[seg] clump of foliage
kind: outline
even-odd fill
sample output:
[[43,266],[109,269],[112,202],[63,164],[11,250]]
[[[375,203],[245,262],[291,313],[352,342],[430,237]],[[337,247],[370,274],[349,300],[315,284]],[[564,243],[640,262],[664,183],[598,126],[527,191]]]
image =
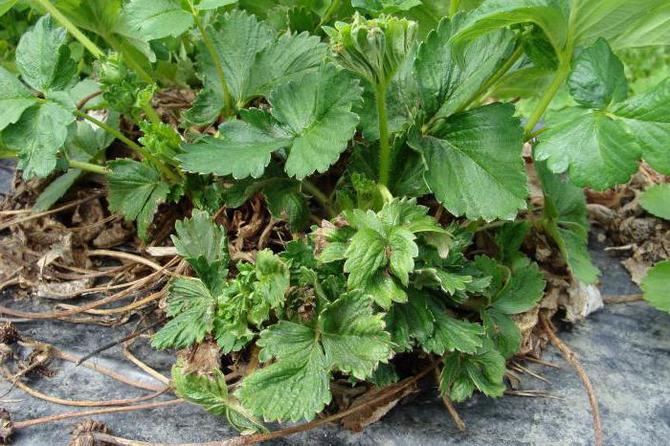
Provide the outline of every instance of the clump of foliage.
[[[599,274],[586,249],[588,226],[583,187],[602,190],[627,182],[642,160],[661,173],[670,175],[670,79],[662,79],[644,91],[631,92],[617,51],[670,44],[670,8],[665,0],[486,0],[482,1],[382,0],[322,1],[172,0],[35,0],[26,3],[45,14],[21,36],[15,49],[15,64],[0,69],[0,155],[17,158],[24,178],[54,177],[37,204],[46,210],[82,176],[95,173],[106,176],[109,209],[136,223],[139,237],[149,241],[158,206],[179,202],[192,204],[192,215],[176,223],[173,243],[195,275],[172,280],[166,309],[169,322],[152,338],[155,348],[185,348],[212,338],[226,355],[255,351],[260,365],[232,392],[218,369],[205,374],[190,374],[180,362],[172,373],[177,394],[229,419],[240,431],[262,431],[261,421],[312,419],[331,402],[330,380],[341,378],[383,386],[398,380],[397,359],[405,355],[441,361],[440,393],[462,402],[478,391],[494,398],[503,394],[506,359],[518,352],[523,338],[512,316],[532,310],[542,297],[545,285],[540,267],[521,250],[529,232],[545,234],[561,254],[568,272],[579,282],[594,283]],[[226,231],[211,218],[221,206],[238,207],[259,193],[274,218],[286,221],[295,237],[280,249],[255,251],[254,261],[231,261]],[[151,103],[158,90],[171,86],[189,86],[200,91],[177,127],[163,122]],[[643,287],[653,296],[659,296],[670,272],[666,261],[653,269]],[[530,163],[545,197],[541,210],[528,208]],[[493,251],[475,252],[475,237],[484,232],[496,243]],[[657,206],[669,202],[665,186],[646,195]],[[75,61],[71,37],[88,52]],[[524,142],[532,144],[532,157],[522,158]],[[107,150],[115,139],[125,152]],[[130,127],[142,135],[135,139],[123,130]],[[550,107],[557,96],[563,107]],[[0,5],[3,13],[16,1]]]

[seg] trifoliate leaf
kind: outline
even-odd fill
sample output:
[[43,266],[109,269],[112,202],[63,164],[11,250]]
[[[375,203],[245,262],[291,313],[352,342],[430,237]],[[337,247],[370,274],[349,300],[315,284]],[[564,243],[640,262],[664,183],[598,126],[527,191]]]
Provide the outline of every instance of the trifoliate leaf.
[[495,347],[504,358],[509,358],[518,352],[521,345],[522,337],[521,332],[513,320],[505,314],[495,309],[486,309],[481,312],[482,320],[487,336],[493,343]]
[[330,373],[333,368],[349,373],[360,379],[369,376],[380,361],[386,361],[392,354],[389,334],[383,330],[384,324],[381,315],[374,315],[369,305],[359,294],[347,294],[331,304],[321,313],[314,328],[292,322],[282,321],[262,332],[258,344],[262,349],[259,355],[261,361],[266,362],[275,357],[276,362],[244,378],[239,394],[245,406],[255,413],[269,420],[297,420],[301,418],[310,419],[331,400],[329,385]]
[[659,184],[650,187],[643,192],[640,196],[640,205],[648,212],[656,216],[670,221],[670,184]]
[[[498,31],[468,42],[464,47],[459,49],[458,58],[450,39],[462,23],[464,16],[460,15],[453,20],[444,17],[437,28],[429,34],[419,48],[414,65],[423,109],[429,117],[447,117],[467,106],[477,92],[507,58],[512,46],[512,34],[508,31]],[[462,58],[465,64],[458,62]]]
[[257,178],[262,175],[272,153],[282,148],[289,150],[285,166],[286,173],[300,179],[317,171],[323,172],[336,161],[346,148],[348,140],[353,136],[358,119],[356,115],[350,111],[354,102],[360,98],[360,89],[348,74],[329,65],[325,65],[320,72],[307,74],[300,82],[290,82],[275,89],[269,99],[272,106],[272,116],[259,111],[250,111],[243,115],[244,121],[228,121],[219,128],[223,138],[205,137],[199,142],[184,147],[185,153],[177,157],[187,171],[220,175],[231,174],[238,179],[250,176]]
[[39,19],[32,29],[23,34],[16,49],[16,64],[22,78],[30,87],[43,93],[50,91],[64,90],[72,85],[77,68],[74,61],[70,57],[70,52],[67,43],[67,33],[65,29],[57,27],[51,16],[47,15]]
[[512,270],[512,274],[503,287],[492,300],[492,307],[505,314],[518,314],[532,309],[542,297],[544,292],[545,282],[537,264],[525,258],[521,258],[517,263]]
[[244,408],[236,398],[228,394],[228,390],[224,375],[220,370],[214,369],[209,372],[212,376],[205,376],[194,373],[185,373],[182,365],[178,363],[172,369],[172,382],[177,396],[192,403],[200,405],[209,412],[218,416],[225,416],[233,427],[244,433],[264,432],[268,430]]
[[204,211],[194,210],[191,218],[175,222],[175,229],[176,235],[172,235],[172,241],[180,256],[184,257],[189,263],[198,276],[212,291],[219,290],[222,283],[226,278],[228,271],[229,256],[225,229],[213,222],[210,215]]
[[574,60],[567,83],[571,96],[581,105],[596,109],[604,109],[612,102],[619,102],[627,97],[628,87],[622,63],[611,50],[606,40],[600,38],[591,46],[583,49]]
[[262,347],[260,359],[266,361],[273,357],[277,359],[275,363],[256,371],[245,378],[239,391],[239,396],[245,407],[267,420],[285,420],[296,421],[300,419],[311,419],[331,401],[331,395],[329,386],[330,376],[327,360],[320,344],[317,340],[312,328],[291,322],[282,321],[262,332],[257,345]]
[[489,397],[501,397],[505,389],[503,381],[505,370],[505,359],[494,347],[491,341],[487,341],[474,354],[452,353],[444,357],[440,383],[440,390],[442,394],[447,394],[454,402],[461,402],[471,397],[476,388]]
[[439,201],[454,215],[463,215],[472,220],[480,218],[489,221],[497,218],[513,219],[518,210],[526,208],[526,198],[528,194],[527,181],[521,156],[522,133],[518,119],[514,117],[514,106],[507,104],[493,104],[451,116],[436,135],[421,135],[416,129],[410,136],[409,145],[421,153],[427,168],[424,175],[426,182]]
[[290,284],[290,277],[289,270],[286,264],[282,261],[280,257],[274,254],[269,249],[265,249],[258,252],[256,256],[255,270],[257,280],[254,284],[254,291],[272,308],[279,308],[284,303],[285,293]]
[[177,37],[190,29],[193,25],[193,17],[191,13],[182,8],[180,0],[131,0],[124,8],[125,15],[127,16],[130,26],[147,41],[166,37],[170,36]]
[[63,147],[67,138],[67,126],[76,120],[70,109],[75,108],[63,92],[54,92],[50,97],[54,99],[33,106],[24,111],[17,123],[9,125],[3,132],[3,141],[9,148],[19,152],[19,159],[18,168],[23,171],[24,178],[28,179],[35,176],[44,177],[48,175],[56,168],[58,151]]
[[670,312],[670,293],[668,290],[668,283],[670,283],[670,261],[666,260],[658,263],[651,268],[647,273],[641,284],[644,298],[649,304],[658,309],[663,311]]
[[352,375],[358,379],[364,379],[371,374],[379,362],[386,362],[392,354],[390,336],[384,329],[385,325],[382,313],[374,314],[369,302],[357,293],[348,293],[326,307],[320,316],[317,330],[321,333],[321,341],[329,364],[336,369]]
[[172,317],[170,321],[156,333],[152,339],[152,346],[159,349],[187,347],[201,341],[213,329],[216,300],[204,283],[198,279],[184,279],[180,278],[174,280],[170,286],[167,304],[167,316]]
[[479,324],[459,319],[448,314],[442,305],[434,299],[428,299],[428,306],[433,315],[434,321],[434,334],[423,343],[423,348],[427,351],[440,355],[446,352],[456,351],[468,353],[474,353],[478,348],[482,346],[484,331],[483,327]]
[[[666,79],[649,91],[631,98],[626,101],[613,106],[611,112],[626,124],[630,133],[641,148],[642,158],[646,161],[655,169],[663,174],[670,175],[670,152],[667,146],[667,142],[670,137],[670,79]],[[627,141],[631,141],[629,136]]]
[[0,132],[10,124],[16,123],[26,109],[37,103],[37,100],[25,86],[11,73],[4,68],[0,66]]
[[568,180],[550,172],[545,163],[536,161],[535,166],[542,185],[545,199],[545,213],[546,219],[542,221],[544,228],[558,246],[560,251],[570,270],[575,277],[585,283],[594,283],[598,278],[599,270],[592,262],[587,248],[588,234],[588,222],[585,197],[582,189],[571,184]]
[[163,203],[167,198],[170,190],[169,185],[163,181],[159,172],[151,165],[127,159],[115,160],[108,163],[111,172],[108,176],[109,194],[108,198],[110,211],[119,213],[129,220],[137,220],[138,235],[145,240],[148,235],[148,230],[159,204]]

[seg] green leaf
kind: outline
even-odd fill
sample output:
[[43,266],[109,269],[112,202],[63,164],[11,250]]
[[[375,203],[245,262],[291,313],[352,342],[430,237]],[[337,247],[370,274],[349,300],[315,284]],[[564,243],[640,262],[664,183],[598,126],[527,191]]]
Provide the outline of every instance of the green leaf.
[[637,48],[653,46],[665,46],[670,45],[670,4],[664,0],[645,0],[645,3],[651,3],[656,6],[647,7],[639,2],[623,2],[628,6],[636,9],[634,17],[626,13],[620,15],[618,19],[623,19],[626,24],[625,32],[619,27],[615,26],[611,28],[615,35],[610,38],[606,36],[614,48]]
[[220,226],[213,222],[210,215],[206,211],[194,210],[190,219],[184,219],[175,223],[175,229],[176,235],[171,236],[174,245],[179,255],[185,258],[202,281],[212,290],[218,290],[227,276],[229,257],[226,233],[224,227]]
[[587,247],[588,232],[589,228],[585,197],[582,189],[573,185],[566,179],[551,173],[545,163],[536,161],[535,166],[542,185],[545,199],[545,219],[543,224],[545,229],[558,246],[560,251],[570,270],[575,277],[585,283],[596,283],[600,271],[592,262]]
[[173,318],[153,336],[151,343],[153,347],[158,349],[187,347],[202,341],[207,334],[212,330],[214,323],[214,308],[216,301],[209,290],[200,279],[186,279],[180,278],[174,280],[170,286],[167,304],[167,316]]
[[518,24],[531,23],[536,25],[542,29],[558,54],[562,50],[568,37],[567,33],[569,29],[568,23],[569,13],[567,3],[561,0],[488,0],[468,14],[462,26],[453,38],[457,42],[471,39],[491,32],[503,27]]
[[381,271],[374,274],[361,288],[364,294],[371,298],[376,304],[385,309],[390,309],[395,301],[401,303],[407,301],[407,294],[404,288],[399,284],[395,278],[386,272]]
[[409,145],[422,154],[427,168],[424,175],[426,182],[439,201],[453,214],[459,216],[463,215],[472,220],[480,218],[490,221],[497,218],[513,219],[519,209],[525,209],[528,192],[526,176],[521,155],[522,133],[518,119],[514,117],[514,106],[507,104],[493,104],[451,116],[436,135],[420,135],[416,130],[409,136]]
[[427,342],[434,332],[434,317],[432,312],[428,308],[425,295],[419,292],[411,292],[407,303],[394,305],[390,309],[386,317],[386,322],[390,332],[392,341],[396,345],[395,350],[400,352],[413,350],[414,340],[421,345]]
[[222,176],[231,175],[237,179],[249,177],[258,178],[262,176],[266,166],[270,163],[271,154],[290,143],[289,137],[279,138],[266,134],[262,130],[243,121],[228,121],[219,126],[220,138],[206,136],[193,144],[183,145],[184,153],[176,157],[182,164],[182,168],[187,171],[205,174],[211,173]]
[[481,325],[451,316],[445,311],[444,307],[433,299],[428,301],[428,305],[433,315],[434,321],[434,332],[432,336],[423,343],[424,350],[440,355],[446,352],[458,351],[468,353],[473,353],[482,346],[484,330]]
[[185,153],[178,157],[186,171],[224,175],[232,174],[236,178],[261,177],[272,153],[286,147],[289,151],[285,166],[286,173],[300,179],[317,171],[323,172],[338,159],[340,154],[346,149],[348,140],[353,136],[358,120],[357,116],[350,111],[354,102],[360,98],[360,90],[355,81],[342,71],[337,71],[333,66],[325,65],[320,72],[307,74],[300,82],[289,82],[274,90],[269,99],[272,106],[272,116],[257,110],[252,110],[243,114],[244,121],[228,121],[219,128],[224,138],[205,137],[201,142],[184,146]]
[[360,100],[361,90],[356,81],[344,72],[337,70],[330,65],[324,65],[321,71],[308,74],[299,82],[290,82],[274,90],[269,99],[273,109],[273,115],[294,137],[285,166],[288,175],[301,179],[315,172],[324,173],[346,148],[348,142],[354,134],[358,120],[357,115],[351,112],[353,104]]
[[237,3],[238,0],[201,0],[195,5],[198,11],[203,11],[216,9]]
[[66,173],[60,176],[53,181],[41,192],[31,210],[34,212],[42,212],[51,208],[59,199],[63,197],[68,190],[75,184],[82,174],[82,171],[77,169],[69,169]]
[[50,16],[46,15],[39,19],[32,29],[23,34],[16,49],[16,65],[22,78],[30,87],[43,93],[54,90],[63,90],[71,86],[77,70],[76,64],[70,57],[70,52],[67,43],[67,33],[65,29],[56,27],[55,22]]
[[432,31],[420,46],[414,64],[423,109],[429,117],[447,117],[467,106],[477,92],[507,58],[512,47],[511,33],[506,31],[495,32],[468,42],[461,50],[464,64],[460,63],[455,54],[454,48],[450,40],[462,22],[464,16],[460,15],[455,20],[443,19],[436,30]]
[[580,44],[590,44],[598,38],[604,38],[613,44],[613,48],[618,48],[660,45],[667,45],[670,41],[670,33],[662,27],[670,17],[670,9],[666,0],[640,0],[633,2],[622,0],[576,0],[572,5],[575,9],[574,13],[575,21],[574,25],[576,42]]
[[597,190],[604,190],[618,184],[626,183],[632,174],[637,171],[641,150],[636,140],[623,125],[609,114],[601,111],[573,107],[562,111],[549,118],[549,129],[541,135],[535,150],[537,160],[547,160],[547,165],[552,172],[559,173],[567,172],[572,182],[579,186],[587,186]]
[[265,249],[257,252],[255,267],[257,281],[254,285],[254,291],[262,296],[263,300],[269,304],[271,308],[280,308],[284,302],[286,292],[290,284],[290,277],[289,270],[286,264],[282,261],[280,257],[274,254],[269,249]]
[[666,79],[649,91],[631,98],[612,107],[612,113],[626,124],[629,133],[641,148],[642,152],[642,158],[646,161],[655,169],[663,174],[670,175],[670,152],[667,147],[667,141],[670,136],[670,79]]
[[225,416],[233,427],[244,433],[266,432],[265,427],[257,420],[233,397],[229,395],[225,378],[222,372],[217,369],[211,370],[211,377],[200,375],[196,373],[184,373],[183,366],[179,363],[172,367],[172,382],[177,396],[189,402],[203,406],[209,412],[218,416]]
[[283,320],[262,332],[258,344],[262,349],[259,355],[261,361],[266,362],[274,357],[277,361],[243,379],[239,394],[246,408],[268,420],[285,420],[312,419],[331,399],[329,384],[332,368],[351,374],[360,379],[364,379],[370,375],[380,361],[386,362],[392,353],[389,333],[383,331],[384,325],[382,316],[373,314],[371,307],[357,294],[346,294],[325,308],[320,315],[314,328]]
[[668,283],[670,283],[670,261],[666,260],[658,263],[651,268],[641,283],[641,287],[644,293],[644,298],[649,304],[658,309],[663,311],[670,312],[670,294],[668,291]]
[[386,256],[386,241],[380,233],[370,228],[365,228],[360,230],[353,236],[349,245],[345,253],[346,261],[344,265],[344,272],[349,273],[348,280],[349,289],[365,286],[366,282],[371,279],[379,269],[387,264],[388,260]]
[[177,37],[190,29],[193,25],[193,17],[190,12],[183,9],[180,0],[132,0],[124,6],[124,12],[128,19],[130,26],[146,40],[151,40],[158,39],[170,36]]
[[[272,42],[274,33],[270,26],[264,22],[259,22],[256,17],[243,11],[236,10],[224,15],[221,19],[209,26],[208,30],[222,65],[224,71],[226,82],[235,101],[244,104],[249,98],[247,87],[257,55]],[[201,73],[204,77],[206,84],[223,99],[223,93],[215,69],[208,52],[201,42],[198,54]]]
[[268,209],[273,217],[288,222],[292,231],[296,232],[305,229],[309,223],[310,212],[309,205],[307,198],[300,190],[300,183],[293,180],[281,178],[277,178],[276,180],[264,186],[262,190],[265,197]]
[[628,87],[624,72],[624,67],[622,63],[614,54],[605,40],[600,38],[591,46],[583,49],[574,60],[570,74],[567,81],[570,93],[577,102],[583,106],[598,109],[604,109],[612,102],[619,102],[627,97]]
[[481,312],[482,321],[488,338],[492,340],[496,348],[504,358],[510,358],[519,351],[522,340],[521,332],[513,320],[505,314],[495,309],[486,309]]
[[162,179],[160,173],[151,165],[127,159],[115,160],[108,163],[111,172],[108,176],[109,193],[108,198],[110,211],[118,212],[127,219],[137,221],[138,234],[142,239],[146,239],[148,235],[148,230],[159,204],[163,203],[167,199],[170,188]]
[[395,14],[409,10],[417,6],[423,5],[421,0],[352,0],[352,7],[363,10],[376,15],[383,13],[388,14]]
[[296,421],[300,419],[311,419],[329,403],[331,399],[329,384],[328,362],[320,345],[316,340],[313,330],[309,327],[291,322],[282,321],[262,332],[257,345],[262,347],[260,359],[266,361],[273,357],[277,359],[275,363],[256,371],[245,378],[239,391],[239,396],[245,407],[267,420],[285,420]]
[[331,366],[358,379],[364,379],[371,375],[379,362],[386,362],[392,355],[390,336],[384,329],[385,325],[382,313],[374,314],[370,304],[357,293],[349,293],[327,306],[319,317],[318,329],[322,336],[321,340],[326,357]]
[[240,99],[245,100],[252,97],[269,95],[277,86],[282,85],[290,81],[299,81],[307,73],[317,71],[326,55],[327,47],[317,36],[311,36],[305,32],[300,34],[284,34],[258,53],[249,72],[248,84],[246,84],[244,93]]
[[6,13],[16,4],[18,0],[0,0],[0,17]]
[[3,140],[7,147],[19,152],[19,162],[17,167],[23,171],[24,178],[28,179],[35,176],[46,177],[56,168],[58,151],[63,147],[67,138],[67,126],[76,120],[71,111],[74,107],[64,93],[57,92],[52,95],[53,101],[49,100],[31,107],[24,111],[17,123],[9,125],[3,132]]
[[35,104],[37,100],[25,86],[11,73],[4,68],[0,66],[0,132],[9,125],[17,122],[25,110]]
[[501,312],[507,314],[515,314],[522,313],[531,309],[536,305],[543,296],[546,283],[545,282],[537,264],[523,257],[515,266],[509,279],[504,286],[493,299],[492,307]]
[[461,402],[471,397],[476,388],[489,397],[498,397],[503,395],[505,388],[503,381],[505,370],[505,358],[496,350],[491,341],[487,341],[475,354],[452,353],[444,357],[440,383],[440,390],[442,394],[447,394],[455,402]]
[[391,270],[396,277],[398,277],[403,285],[407,286],[409,282],[409,273],[414,270],[414,258],[418,256],[419,252],[418,246],[415,242],[416,236],[409,230],[402,227],[394,227],[389,231],[388,242],[388,247],[390,248],[389,265]]
[[640,205],[648,212],[656,216],[670,221],[670,184],[659,184],[650,187],[641,194],[640,199]]

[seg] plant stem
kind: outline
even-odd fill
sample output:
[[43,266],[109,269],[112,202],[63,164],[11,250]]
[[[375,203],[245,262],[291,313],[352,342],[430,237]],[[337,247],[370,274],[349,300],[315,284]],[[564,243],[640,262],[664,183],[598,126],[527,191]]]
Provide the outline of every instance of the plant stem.
[[315,198],[321,204],[328,214],[329,218],[333,218],[337,215],[332,207],[330,200],[319,188],[312,183],[307,180],[303,180],[301,184],[303,189]]
[[499,80],[507,73],[518,60],[524,52],[523,46],[519,43],[510,56],[499,68],[482,86],[470,99],[466,104],[459,108],[458,112],[462,111],[471,104],[483,95]]
[[131,140],[124,135],[119,130],[115,129],[106,123],[95,118],[87,114],[80,111],[74,111],[75,116],[76,116],[89,121],[110,134],[121,141],[133,150],[144,156],[149,155],[144,148],[135,142]]
[[201,35],[203,42],[215,68],[216,73],[224,95],[224,115],[229,115],[235,111],[232,95],[226,81],[225,75],[218,52],[209,34],[201,21],[197,11],[190,0],[189,2],[194,21]]
[[104,52],[94,43],[73,23],[63,14],[48,0],[36,0],[34,1],[44,8],[50,14],[92,54],[97,59],[104,57]]
[[380,144],[379,163],[379,183],[387,187],[390,174],[391,160],[391,149],[389,141],[389,137],[388,122],[386,106],[386,86],[383,82],[375,85],[375,99],[378,117]]
[[163,174],[166,178],[175,184],[181,182],[180,177],[174,173],[171,169],[162,162],[156,158],[143,147],[125,136],[120,131],[97,119],[85,113],[79,111],[75,111],[74,114],[79,117],[89,121],[112,135],[121,141],[134,151],[155,165]]
[[449,6],[449,10],[448,14],[451,19],[458,11],[460,3],[460,0],[451,0]]
[[155,110],[152,106],[151,103],[143,103],[142,108],[145,113],[146,117],[150,120],[152,124],[157,125],[158,125],[162,122],[161,119]]
[[528,120],[524,128],[524,132],[527,140],[544,114],[556,94],[567,78],[570,71],[570,57],[566,57],[562,59],[560,64],[552,81],[536,106]]
[[74,160],[68,160],[69,166],[71,168],[93,173],[104,174],[102,175],[110,173],[109,169],[103,166],[96,164]]
[[317,29],[321,28],[324,25],[328,23],[337,9],[339,8],[340,4],[340,0],[333,0],[318,24]]

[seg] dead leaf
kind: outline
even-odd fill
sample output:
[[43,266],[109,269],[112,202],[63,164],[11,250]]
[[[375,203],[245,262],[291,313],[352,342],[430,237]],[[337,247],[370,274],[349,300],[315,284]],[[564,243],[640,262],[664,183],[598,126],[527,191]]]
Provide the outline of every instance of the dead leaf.
[[598,287],[594,285],[584,283],[576,280],[571,287],[567,291],[567,295],[564,294],[560,296],[559,302],[566,311],[565,317],[568,322],[576,322],[583,319],[592,313],[604,307],[602,296]]
[[404,397],[418,390],[416,384],[402,388],[405,383],[401,382],[380,389],[376,388],[371,389],[355,400],[351,407],[366,406],[354,413],[342,419],[341,423],[345,428],[355,432],[360,432],[366,427],[381,419],[385,415]]

